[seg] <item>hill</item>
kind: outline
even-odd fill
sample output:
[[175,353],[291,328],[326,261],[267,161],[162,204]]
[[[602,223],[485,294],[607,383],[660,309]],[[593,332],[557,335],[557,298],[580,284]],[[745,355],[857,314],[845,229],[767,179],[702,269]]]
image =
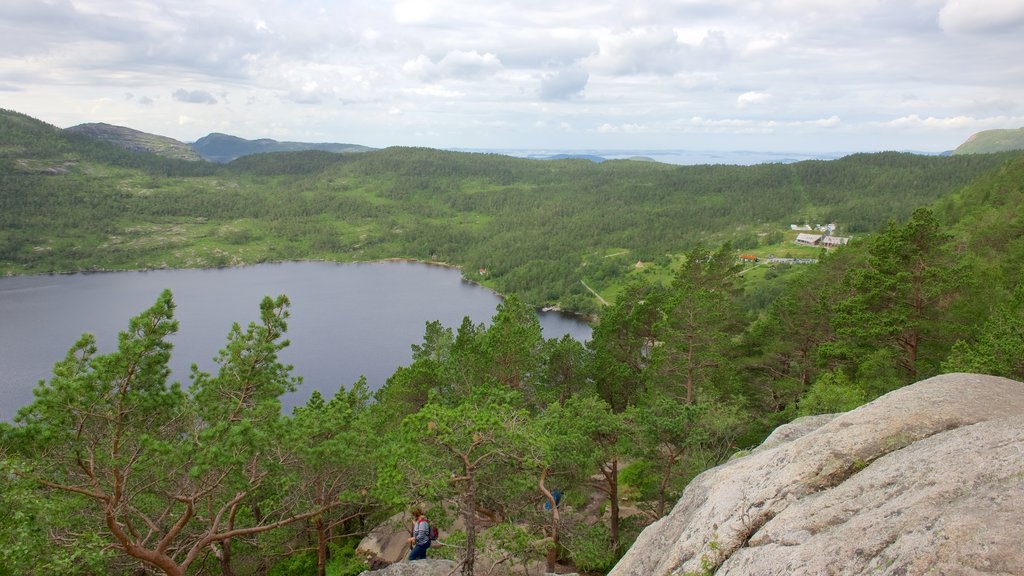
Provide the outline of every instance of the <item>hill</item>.
[[965,154],[988,153],[1016,150],[1024,150],[1024,128],[1016,129],[997,129],[984,131],[973,134],[962,144],[954,150],[952,154]]
[[70,127],[66,130],[115,144],[131,151],[150,153],[165,157],[193,161],[202,160],[201,156],[185,143],[165,136],[156,135],[125,127],[112,125],[104,123],[87,123]]
[[316,150],[339,153],[364,152],[375,150],[372,148],[355,144],[333,143],[323,143],[281,142],[266,138],[254,140],[249,140],[234,136],[220,133],[212,133],[192,143],[192,149],[203,158],[209,161],[221,163],[226,163],[240,157],[255,154],[278,152],[291,152],[309,150]]
[[[452,152],[420,148],[393,148],[357,154],[340,154],[315,150],[244,156],[228,164],[184,161],[130,151],[109,142],[60,129],[15,112],[0,113],[0,274],[173,267],[212,267],[284,260],[315,259],[345,262],[398,258],[445,262],[461,268],[467,278],[539,306],[554,305],[571,311],[596,312],[600,301],[590,289],[611,301],[628,278],[667,274],[691,248],[731,242],[734,248],[759,254],[815,258],[822,249],[795,246],[787,235],[792,222],[838,223],[840,236],[869,234],[959,190],[1016,156],[1008,153],[943,157],[896,153],[856,154],[836,160],[748,166],[682,166],[638,161],[531,160],[494,154]],[[744,278],[765,278],[766,266]]]

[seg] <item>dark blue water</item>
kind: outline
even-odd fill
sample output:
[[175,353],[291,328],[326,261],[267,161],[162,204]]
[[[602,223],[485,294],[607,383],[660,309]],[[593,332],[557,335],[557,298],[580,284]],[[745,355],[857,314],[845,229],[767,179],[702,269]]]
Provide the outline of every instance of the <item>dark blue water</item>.
[[[280,355],[304,381],[298,392],[284,397],[285,411],[305,402],[314,388],[329,397],[365,375],[372,390],[381,386],[396,368],[411,362],[411,345],[421,343],[426,322],[437,320],[455,330],[466,315],[477,323],[489,323],[500,300],[492,291],[461,280],[458,270],[413,263],[336,264],[311,262],[296,262],[210,270],[174,270],[0,278],[0,419],[10,420],[18,408],[30,402],[36,382],[49,377],[54,363],[60,360],[83,332],[95,333],[101,353],[115,350],[118,332],[126,329],[128,320],[152,305],[164,287],[173,291],[180,331],[173,337],[172,378],[187,386],[191,363],[209,372],[215,371],[214,356],[224,346],[232,321],[244,325],[257,320],[262,297],[286,294],[291,302],[288,337],[292,344]],[[576,319],[556,313],[541,313],[540,319],[546,339],[570,334],[581,342],[590,338],[590,326]]]

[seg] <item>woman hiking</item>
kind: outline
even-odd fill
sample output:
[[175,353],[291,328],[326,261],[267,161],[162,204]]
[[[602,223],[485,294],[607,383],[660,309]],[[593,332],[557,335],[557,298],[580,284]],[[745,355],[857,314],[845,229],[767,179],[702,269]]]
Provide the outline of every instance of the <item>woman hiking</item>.
[[427,549],[431,546],[430,530],[430,526],[421,508],[415,508],[412,513],[414,520],[413,534],[408,541],[412,549],[408,557],[409,561],[426,559]]

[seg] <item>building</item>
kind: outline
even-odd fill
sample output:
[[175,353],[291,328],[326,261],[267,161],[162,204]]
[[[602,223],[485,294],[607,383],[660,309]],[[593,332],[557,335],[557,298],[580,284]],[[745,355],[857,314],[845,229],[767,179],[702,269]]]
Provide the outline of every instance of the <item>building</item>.
[[818,234],[813,234],[801,233],[797,235],[795,242],[799,244],[811,246],[818,246],[822,239],[822,235]]
[[827,248],[832,248],[847,245],[850,239],[848,237],[826,236],[822,240],[822,245]]

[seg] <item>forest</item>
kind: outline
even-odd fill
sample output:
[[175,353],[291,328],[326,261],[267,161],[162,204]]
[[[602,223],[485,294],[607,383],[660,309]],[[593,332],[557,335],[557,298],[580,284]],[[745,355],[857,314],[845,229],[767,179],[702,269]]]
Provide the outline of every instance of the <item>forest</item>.
[[624,160],[597,164],[584,160],[545,161],[424,149],[397,148],[348,155],[314,151],[245,156],[226,165],[170,159],[128,151],[9,111],[0,116],[0,274],[17,274],[122,269],[213,267],[286,260],[313,259],[344,262],[399,258],[444,262],[461,268],[465,277],[538,307],[551,306],[592,315],[600,306],[584,283],[611,301],[639,260],[665,274],[688,249],[731,242],[736,249],[787,249],[779,234],[792,224],[836,222],[842,235],[855,237],[882,229],[890,220],[905,220],[916,207],[931,204],[1007,161],[1010,153],[937,157],[898,153],[858,154],[835,160],[747,166],[679,166]]
[[[213,374],[195,369],[183,385],[167,378],[176,303],[168,291],[126,326],[116,351],[100,355],[91,335],[84,335],[36,389],[36,399],[0,430],[0,574],[201,574],[242,575],[357,574],[366,566],[353,547],[371,528],[414,506],[424,506],[442,534],[429,556],[456,559],[462,574],[521,573],[530,565],[567,566],[586,575],[606,573],[645,525],[665,515],[694,475],[729,458],[741,458],[777,426],[800,416],[849,410],[901,386],[944,372],[971,371],[1024,379],[1024,214],[1024,154],[935,158],[889,153],[799,164],[684,169],[640,163],[542,162],[424,150],[392,149],[350,157],[313,153],[247,157],[222,167],[139,158],[57,136],[49,146],[40,138],[3,146],[4,270],[18,273],[72,265],[76,251],[95,268],[151,264],[181,251],[210,266],[208,247],[263,247],[281,257],[418,257],[492,270],[494,286],[512,286],[488,325],[465,320],[456,330],[429,322],[408,366],[401,367],[374,393],[359,381],[282,415],[279,397],[302,383],[277,356],[287,344],[288,296],[271,294],[259,304],[260,321],[230,327]],[[749,281],[735,249],[757,247],[763,228],[803,219],[840,222],[856,240],[819,256],[817,265],[765,267],[759,282]],[[544,340],[533,308],[538,302],[577,302],[598,312],[591,341]],[[589,277],[588,255],[629,251],[629,265]],[[574,288],[581,280],[615,288],[611,304],[599,308]],[[636,260],[662,262],[656,274],[626,272]],[[321,234],[338,243],[315,254],[305,252]],[[46,217],[69,224],[65,237]],[[221,245],[229,227],[239,238]]]

